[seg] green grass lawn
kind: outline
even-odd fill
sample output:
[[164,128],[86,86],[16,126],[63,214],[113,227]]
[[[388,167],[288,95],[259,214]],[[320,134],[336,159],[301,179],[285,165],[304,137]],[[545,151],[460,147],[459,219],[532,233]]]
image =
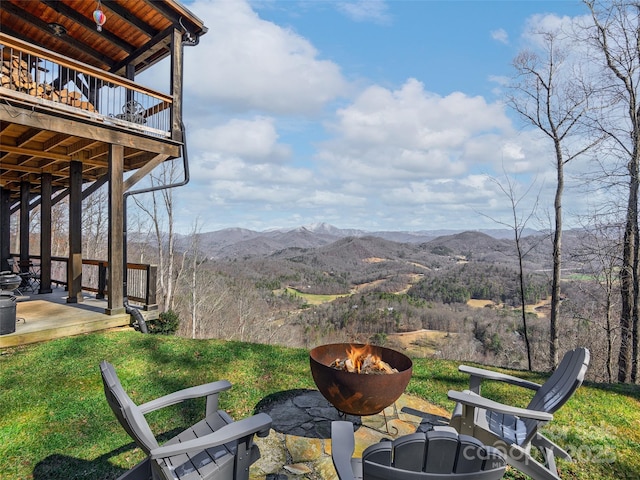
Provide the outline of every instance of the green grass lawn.
[[[115,419],[104,398],[98,365],[103,358],[114,364],[125,387],[135,401],[141,403],[185,387],[225,378],[231,381],[233,388],[221,395],[221,406],[237,419],[250,415],[259,401],[271,393],[298,388],[315,388],[309,370],[308,351],[299,349],[212,340],[200,340],[144,335],[129,330],[86,335],[3,351],[0,357],[0,479],[70,480],[75,479],[114,479],[143,458]],[[562,479],[640,479],[640,389],[636,386],[589,384],[583,386],[545,429],[547,435],[569,449],[578,461],[573,463],[559,462]],[[465,389],[467,377],[459,373],[455,362],[416,359],[408,392],[450,409],[454,406],[445,396],[448,389]],[[148,418],[155,432],[169,432],[194,422],[203,411],[202,400],[152,413]],[[529,396],[510,388],[487,385],[482,391],[487,395],[512,404],[525,405]],[[540,382],[545,379],[541,375],[516,372],[521,376]],[[509,478],[524,478],[510,472]]]

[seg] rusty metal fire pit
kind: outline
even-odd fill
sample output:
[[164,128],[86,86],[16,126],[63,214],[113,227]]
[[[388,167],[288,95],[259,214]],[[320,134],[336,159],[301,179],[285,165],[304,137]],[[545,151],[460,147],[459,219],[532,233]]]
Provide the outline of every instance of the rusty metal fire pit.
[[401,396],[409,382],[412,374],[412,360],[400,352],[385,347],[371,346],[373,352],[392,367],[398,370],[398,373],[380,374],[368,374],[354,373],[336,369],[330,366],[336,359],[345,357],[350,347],[365,347],[361,344],[338,343],[319,346],[310,351],[310,365],[313,378],[316,385],[324,397],[338,410],[347,414],[362,416],[377,414],[393,403]]

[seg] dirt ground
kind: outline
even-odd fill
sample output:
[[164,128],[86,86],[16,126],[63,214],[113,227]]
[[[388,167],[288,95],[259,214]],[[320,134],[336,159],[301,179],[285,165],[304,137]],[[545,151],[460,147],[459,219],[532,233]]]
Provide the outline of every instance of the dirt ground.
[[422,329],[416,331],[391,334],[388,335],[388,340],[390,344],[403,349],[411,356],[418,357],[425,357],[433,355],[440,349],[440,345],[454,335],[447,332]]
[[[540,318],[547,318],[550,306],[550,299],[545,299],[533,305],[526,305],[526,311],[529,312],[534,313]],[[475,308],[484,308],[490,306],[498,308],[503,306],[490,300],[482,300],[472,299],[467,302],[468,306]]]

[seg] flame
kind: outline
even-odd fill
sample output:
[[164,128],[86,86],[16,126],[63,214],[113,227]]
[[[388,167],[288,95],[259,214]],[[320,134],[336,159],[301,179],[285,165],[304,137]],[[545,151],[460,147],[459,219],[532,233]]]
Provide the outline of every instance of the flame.
[[369,356],[368,362],[374,365],[378,365],[381,361],[381,357],[373,353],[373,348],[368,344],[361,347],[355,346],[357,345],[350,344],[347,350],[347,357],[351,362],[357,373],[360,373],[364,362]]

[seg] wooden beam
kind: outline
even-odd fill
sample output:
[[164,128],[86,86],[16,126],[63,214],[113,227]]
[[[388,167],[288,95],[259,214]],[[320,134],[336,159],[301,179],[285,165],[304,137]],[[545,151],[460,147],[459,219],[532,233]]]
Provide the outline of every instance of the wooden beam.
[[[96,29],[96,25],[94,21],[89,19],[82,15],[76,10],[68,6],[59,0],[42,0],[47,6],[71,19],[76,23],[93,33]],[[100,33],[100,36],[112,43],[129,54],[135,48],[124,40],[108,31],[107,29],[103,29]]]
[[168,156],[164,155],[158,155],[148,162],[142,167],[134,172],[124,183],[124,191],[126,192],[149,173],[157,166],[168,159]]
[[11,233],[10,224],[10,192],[2,187],[0,182],[0,271],[5,271],[10,269],[6,261],[9,257],[10,251],[10,231]]
[[25,144],[30,141],[38,135],[41,131],[37,129],[33,128],[31,128],[17,138],[15,144],[19,147],[23,146]]
[[[163,43],[170,34],[174,27],[170,27],[154,35],[150,40],[130,54],[127,58],[113,65],[111,69],[111,73],[123,75],[127,65],[131,64],[136,65],[144,58],[146,58],[156,52],[166,48],[167,47]],[[137,69],[138,73],[145,69]]]
[[11,172],[15,172],[32,173],[37,174],[42,173],[43,169],[38,167],[31,167],[25,166],[18,164],[9,164],[5,162],[3,165],[3,169],[8,169],[4,173],[0,173],[0,178],[8,176]]
[[182,35],[180,31],[175,29],[172,36],[171,71],[171,85],[170,89],[174,100],[171,111],[171,139],[181,142],[183,141],[182,128],[182,119],[183,67],[183,52]]
[[[9,121],[31,127],[54,131],[60,133],[64,133],[81,138],[85,138],[152,152],[158,154],[165,154],[171,157],[178,157],[180,153],[180,147],[178,143],[123,131],[109,126],[104,126],[82,121],[77,118],[61,114],[55,115],[42,112],[34,116],[32,108],[19,108],[14,106],[9,113],[6,108],[0,108],[0,120]],[[64,158],[70,159],[69,155]]]
[[108,208],[109,225],[108,234],[108,306],[105,313],[115,315],[125,312],[123,287],[126,273],[125,267],[126,261],[124,257],[124,202],[123,198],[124,148],[116,145],[112,145],[109,154],[109,169],[108,173],[109,181]]
[[19,250],[20,258],[20,272],[29,272],[29,250],[30,244],[29,240],[30,232],[30,220],[29,222],[30,212],[29,204],[30,196],[30,182],[22,181],[20,187],[20,207],[19,224],[20,228],[19,237],[20,246]]
[[52,176],[48,173],[44,173],[41,178],[41,190],[40,201],[41,207],[40,212],[40,283],[39,294],[52,293],[51,282],[52,224],[52,197],[53,193],[52,184]]
[[69,257],[67,267],[67,280],[68,294],[67,303],[77,303],[83,301],[82,290],[82,164],[77,161],[73,161],[70,166],[69,183]]
[[91,139],[81,139],[73,144],[67,147],[67,154],[72,155],[81,151],[86,150],[99,143],[98,141]]
[[[49,151],[69,139],[69,135],[65,134],[59,133],[50,138],[43,143],[43,148],[45,151]],[[68,149],[67,150],[67,155],[70,155]]]
[[84,200],[100,188],[106,183],[108,182],[109,178],[108,174],[105,174],[83,190],[83,195],[82,199]]
[[27,155],[32,157],[52,159],[62,161],[71,161],[72,157],[68,155],[61,154],[22,147],[13,146],[4,144],[0,144],[0,151],[22,155]]
[[102,0],[102,5],[115,14],[122,18],[123,20],[144,33],[150,37],[153,37],[157,32],[155,29],[134,15],[129,11],[121,7],[119,4],[112,0]]
[[[52,35],[52,32],[47,23],[36,17],[30,13],[7,1],[2,1],[2,8],[9,13],[30,24],[48,35]],[[69,38],[64,40],[72,47],[86,54],[100,62],[106,65],[111,65],[112,63],[111,59],[101,54],[96,50],[86,45]],[[31,43],[33,41],[27,40]]]

